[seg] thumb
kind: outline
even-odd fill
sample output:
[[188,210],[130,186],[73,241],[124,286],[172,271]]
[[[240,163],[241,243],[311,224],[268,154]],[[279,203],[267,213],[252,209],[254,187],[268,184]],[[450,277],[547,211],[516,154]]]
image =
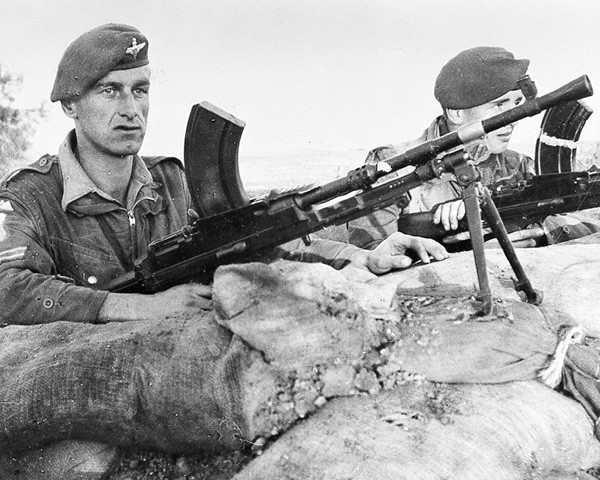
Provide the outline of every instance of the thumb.
[[381,274],[386,273],[392,270],[399,269],[404,269],[409,267],[414,261],[408,256],[404,255],[387,255],[387,256],[374,259],[369,268],[373,273],[377,274]]

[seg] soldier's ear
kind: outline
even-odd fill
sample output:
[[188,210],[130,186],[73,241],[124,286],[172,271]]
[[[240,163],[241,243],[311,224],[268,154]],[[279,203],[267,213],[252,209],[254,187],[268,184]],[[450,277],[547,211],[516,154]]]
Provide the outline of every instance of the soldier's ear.
[[445,108],[446,117],[451,123],[456,124],[460,124],[462,120],[463,116],[463,110],[457,109],[451,109]]
[[71,100],[62,100],[61,104],[63,111],[67,117],[72,118],[76,118],[77,115],[75,102]]

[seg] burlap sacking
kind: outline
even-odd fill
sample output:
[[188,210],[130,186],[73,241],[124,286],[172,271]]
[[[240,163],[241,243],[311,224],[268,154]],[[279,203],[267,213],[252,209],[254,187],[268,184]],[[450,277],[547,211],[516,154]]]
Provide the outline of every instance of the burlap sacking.
[[239,448],[246,439],[253,437],[252,412],[264,398],[263,393],[273,391],[278,376],[262,359],[259,353],[250,349],[230,332],[214,323],[209,315],[204,318],[121,324],[91,325],[64,322],[37,326],[10,326],[0,330],[0,382],[3,386],[0,392],[0,449],[14,451],[25,450],[69,438],[100,442],[111,445],[156,449],[168,452],[197,452],[204,449]]

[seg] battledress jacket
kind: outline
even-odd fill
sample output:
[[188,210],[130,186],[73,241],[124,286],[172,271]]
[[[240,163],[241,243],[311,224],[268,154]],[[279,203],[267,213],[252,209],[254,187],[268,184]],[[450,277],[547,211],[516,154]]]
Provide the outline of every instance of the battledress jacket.
[[[438,204],[460,198],[462,193],[462,188],[458,183],[454,175],[450,173],[443,173],[440,177],[425,183],[421,186],[410,191],[408,196],[409,206],[401,210],[398,205],[392,205],[366,216],[353,221],[348,224],[349,242],[361,248],[372,249],[393,232],[398,231],[397,225],[399,214],[430,211]],[[488,186],[498,182],[516,183],[535,174],[534,162],[531,158],[523,154],[511,150],[507,150],[501,154],[493,154],[478,164],[482,183]],[[419,138],[404,143],[379,147],[370,151],[365,162],[374,163],[393,157],[424,142],[435,139],[449,132],[444,118],[440,116],[434,120]],[[413,167],[408,168],[391,174],[381,180],[386,181],[392,176],[401,176],[409,172]],[[475,161],[482,150],[474,152]]]
[[[97,322],[99,310],[108,293],[92,288],[132,270],[135,258],[147,253],[148,244],[180,229],[189,223],[188,214],[191,202],[181,162],[173,157],[135,157],[125,206],[99,189],[86,174],[73,153],[75,135],[72,131],[60,146],[58,155],[41,157],[37,162],[8,176],[0,185],[0,322],[4,324],[31,324],[64,321]],[[316,238],[311,247],[305,247],[301,241],[291,242],[281,249],[279,256],[309,261],[324,261],[339,269],[357,249],[356,247]]]

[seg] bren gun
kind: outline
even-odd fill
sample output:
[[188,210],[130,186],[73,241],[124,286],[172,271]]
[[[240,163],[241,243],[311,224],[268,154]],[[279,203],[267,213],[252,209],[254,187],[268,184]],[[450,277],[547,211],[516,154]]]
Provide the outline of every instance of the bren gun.
[[[480,141],[490,132],[563,103],[591,96],[593,92],[589,78],[585,75],[540,98],[535,95],[533,83],[526,77],[520,82],[528,100],[515,108],[481,121],[471,123],[441,137],[421,144],[384,162],[364,165],[351,171],[346,176],[322,185],[249,200],[240,180],[237,155],[244,122],[206,102],[193,106],[187,126],[184,153],[187,178],[195,209],[202,217],[178,231],[150,244],[146,255],[136,260],[132,271],[101,285],[96,288],[117,292],[156,292],[187,281],[209,282],[215,269],[220,265],[252,261],[286,242],[300,238],[310,241],[309,234],[333,225],[340,225],[401,200],[408,191],[448,171],[456,173],[475,194],[472,200],[467,199],[473,239],[482,236],[478,201],[478,174],[463,147]],[[525,292],[528,302],[539,302],[540,296],[530,285],[509,241],[501,243],[517,277],[517,288]],[[484,314],[491,310],[491,297],[482,250],[476,258]],[[407,175],[386,181],[385,175],[411,166],[416,168]],[[491,201],[483,201],[482,207],[486,216],[493,217],[495,208]],[[493,218],[494,227],[499,237],[505,225]]]
[[[523,230],[534,224],[540,224],[547,216],[600,207],[600,170],[595,169],[584,171],[576,171],[576,155],[580,133],[586,121],[593,112],[591,108],[581,100],[563,103],[546,110],[541,124],[540,133],[536,143],[535,159],[536,175],[515,183],[500,181],[489,187],[493,200],[508,231]],[[398,230],[410,235],[417,235],[441,241],[450,234],[442,225],[433,223],[434,213],[439,205],[435,205],[430,211],[410,213],[401,215],[398,221]],[[470,239],[450,244],[452,250],[464,250],[470,248]],[[468,230],[467,218],[462,218],[452,235]]]

